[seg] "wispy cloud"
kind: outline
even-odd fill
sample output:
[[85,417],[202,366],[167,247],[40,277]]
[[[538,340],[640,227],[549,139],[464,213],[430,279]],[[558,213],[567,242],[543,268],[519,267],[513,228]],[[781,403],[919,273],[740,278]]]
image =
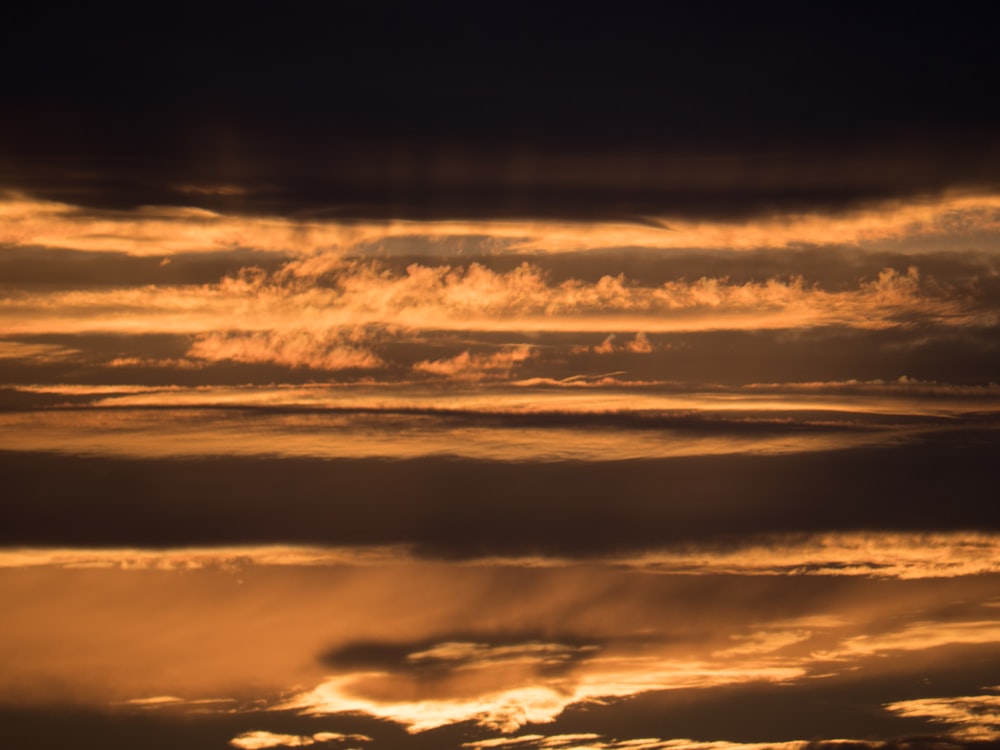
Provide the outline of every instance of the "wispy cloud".
[[817,740],[799,740],[767,742],[696,741],[689,739],[664,739],[651,737],[628,739],[615,739],[592,733],[541,735],[536,734],[493,738],[464,743],[463,747],[479,750],[498,748],[514,750],[836,750],[845,746],[853,750],[881,747],[884,743],[867,741],[835,739]]
[[243,733],[230,740],[229,744],[241,750],[262,750],[266,748],[281,747],[306,747],[319,743],[325,745],[329,743],[350,743],[354,744],[371,742],[373,738],[360,734],[346,734],[334,732],[321,732],[310,735],[301,735],[281,734],[258,730]]
[[[1000,739],[1000,694],[982,694],[974,696],[967,696],[915,699],[895,702],[887,704],[886,709],[900,716],[922,718],[948,726],[948,732],[953,737],[965,740],[984,741],[994,741]],[[999,687],[988,688],[993,691],[1000,691]]]
[[[1000,198],[994,195],[960,195],[878,203],[839,215],[794,213],[741,221],[695,221],[666,216],[638,222],[481,221],[401,221],[339,224],[334,221],[294,220],[278,217],[231,216],[203,209],[180,207],[144,207],[131,211],[89,211],[70,205],[11,194],[0,205],[0,243],[151,255],[212,251],[240,247],[304,255],[333,248],[342,254],[373,247],[390,238],[489,237],[491,250],[565,252],[617,247],[658,248],[747,249],[812,244],[845,244],[1000,231]],[[234,186],[222,185],[180,186],[181,194],[235,195]]]
[[73,348],[55,344],[34,343],[17,341],[0,340],[0,359],[29,360],[40,363],[60,361],[80,355],[80,351]]
[[[954,532],[950,533],[848,533],[764,537],[730,548],[690,545],[667,547],[637,555],[595,555],[581,560],[555,555],[541,557],[499,556],[474,557],[453,565],[480,567],[570,568],[598,563],[649,574],[679,575],[808,576],[842,576],[892,580],[944,579],[1000,573],[1000,535],[982,532]],[[234,570],[257,566],[363,566],[435,562],[404,545],[384,546],[321,547],[268,545],[239,547],[213,547],[179,550],[32,548],[0,550],[0,568],[54,567],[71,569],[102,568],[126,571],[219,569]],[[783,633],[753,633],[726,647],[729,652],[755,653],[803,635],[801,629]],[[891,639],[847,644],[856,651],[895,648],[918,642],[917,636],[900,633]],[[960,627],[956,634],[969,630],[975,640],[991,632],[985,625],[973,623]]]
[[382,366],[384,362],[370,350],[356,345],[351,341],[359,338],[346,331],[291,330],[256,332],[213,332],[199,335],[188,351],[188,357],[211,362],[228,361],[246,363],[268,362],[295,368],[306,367],[330,370],[353,369],[370,369]]

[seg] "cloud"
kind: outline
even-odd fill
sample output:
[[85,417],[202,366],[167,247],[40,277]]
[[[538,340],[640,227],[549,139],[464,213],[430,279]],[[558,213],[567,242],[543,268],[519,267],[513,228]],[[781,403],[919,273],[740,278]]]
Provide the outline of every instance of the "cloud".
[[847,639],[833,651],[816,653],[818,657],[843,660],[896,651],[919,652],[936,647],[958,645],[976,645],[1000,643],[1000,620],[976,620],[945,622],[924,621],[911,623],[898,630],[873,635],[865,634]]
[[414,371],[461,380],[476,381],[487,379],[502,379],[510,377],[512,370],[518,365],[532,358],[536,353],[532,347],[525,345],[506,346],[499,351],[491,354],[470,354],[469,350],[450,358],[438,360],[424,360],[413,365]]
[[[328,277],[301,277],[249,268],[214,285],[160,286],[53,292],[14,292],[0,302],[0,324],[8,334],[74,333],[93,332],[214,334],[218,332],[275,333],[309,332],[322,337],[367,326],[400,332],[462,330],[521,332],[556,331],[614,332],[629,328],[649,333],[731,330],[789,329],[836,325],[872,330],[906,327],[917,323],[964,327],[996,324],[1000,309],[975,298],[970,290],[933,284],[914,269],[902,272],[887,267],[875,280],[860,281],[854,289],[828,291],[799,277],[735,284],[722,277],[667,281],[658,285],[638,285],[621,274],[587,282],[575,278],[554,283],[540,267],[527,263],[505,272],[494,271],[480,264],[431,266],[414,263],[399,274],[374,261],[350,263]],[[632,344],[633,351],[644,351],[647,343],[639,336]]]
[[[529,405],[518,410],[516,401],[491,405],[489,395],[478,394],[480,403],[462,393],[450,404],[448,392],[432,392],[429,399],[392,404],[392,393],[386,393],[386,401],[353,399],[351,394],[311,394],[306,387],[295,394],[263,389],[205,387],[201,393],[194,390],[114,394],[90,404],[107,408],[0,413],[0,423],[11,438],[0,437],[0,446],[7,450],[127,457],[267,456],[357,459],[373,458],[414,459],[441,456],[504,462],[603,461],[748,454],[783,455],[882,444],[916,437],[911,427],[887,425],[872,430],[856,423],[855,418],[814,424],[768,414],[747,417],[716,414],[690,416],[676,413],[639,414],[625,410],[616,413],[606,404],[600,412],[540,410]],[[468,371],[465,376],[470,384],[503,371]],[[222,407],[243,409],[243,417],[237,422]],[[195,416],[182,410],[194,406],[210,409]],[[598,396],[599,392],[589,391],[579,395]],[[174,407],[168,416],[162,408]]]
[[360,712],[401,723],[413,734],[470,720],[483,727],[509,733],[527,724],[551,723],[571,704],[598,702],[635,695],[644,691],[716,686],[765,681],[782,682],[803,676],[804,671],[797,667],[770,666],[758,663],[717,665],[670,660],[618,658],[606,660],[599,672],[541,680],[536,673],[521,676],[524,684],[497,689],[497,674],[487,674],[476,692],[464,689],[449,697],[430,698],[423,695],[407,699],[405,688],[384,692],[387,686],[400,687],[399,674],[373,673],[331,677],[313,689],[294,696],[277,706],[277,710],[297,710],[306,715],[323,715],[350,712]]
[[219,570],[238,571],[250,566],[292,566],[299,567],[322,566],[358,566],[383,565],[415,561],[407,547],[399,546],[310,547],[269,545],[250,547],[224,547],[176,550],[122,549],[113,550],[24,548],[0,550],[0,568],[54,567],[68,569],[114,569],[124,571],[166,571]]
[[61,345],[15,341],[0,340],[0,359],[29,360],[38,363],[45,363],[54,362],[76,357],[82,354],[79,350]]
[[198,195],[208,195],[231,196],[245,195],[250,191],[246,188],[238,185],[216,184],[184,184],[175,186],[175,190],[182,193]]
[[373,741],[371,737],[361,734],[346,734],[335,732],[321,732],[310,735],[300,735],[280,734],[260,730],[242,733],[230,740],[229,744],[241,750],[261,750],[274,747],[305,747],[320,743],[365,743]]
[[185,358],[171,358],[159,359],[143,357],[127,356],[129,357],[115,357],[106,363],[106,367],[117,368],[164,368],[186,370],[201,369],[205,363]]
[[838,750],[842,748],[857,750],[882,747],[884,743],[867,741],[835,739],[817,740],[799,740],[766,742],[697,741],[689,739],[663,739],[651,737],[630,739],[614,739],[591,733],[577,733],[575,734],[541,735],[536,734],[494,738],[464,743],[463,746],[475,750],[490,750],[497,748],[516,750]]
[[[487,237],[490,251],[558,253],[620,247],[670,249],[753,249],[763,247],[788,247],[806,244],[862,244],[876,241],[989,234],[1000,232],[1000,197],[991,194],[971,195],[958,194],[876,203],[834,215],[819,213],[787,213],[741,221],[700,221],[662,215],[646,221],[409,221],[403,220],[339,223],[335,220],[295,220],[277,216],[240,216],[184,206],[145,206],[129,211],[92,211],[64,203],[34,199],[21,194],[9,194],[0,204],[0,243],[20,245],[152,255],[245,248],[307,256],[318,251],[356,252],[393,238]],[[189,195],[232,194],[233,186],[190,186]]]
[[616,344],[616,333],[609,334],[600,344],[593,346],[575,346],[570,350],[574,353],[610,354],[624,352],[643,354],[652,352],[654,348],[645,333],[637,332],[633,340],[620,344]]
[[188,350],[187,356],[209,362],[230,361],[244,363],[272,363],[295,368],[302,367],[329,370],[358,369],[371,369],[383,366],[384,362],[374,353],[353,343],[358,337],[346,332],[337,331],[291,330],[252,332],[213,332],[199,335]]
[[[855,533],[763,537],[728,548],[687,544],[648,551],[640,555],[602,554],[579,559],[561,556],[475,556],[454,565],[541,568],[569,568],[598,562],[638,572],[688,576],[706,575],[777,576],[840,576],[892,580],[946,579],[1000,573],[1000,534],[982,532],[922,533]],[[0,568],[54,567],[71,569],[110,568],[126,571],[223,569],[236,570],[254,566],[363,566],[417,563],[422,557],[408,545],[311,546],[291,545],[261,545],[238,547],[210,547],[172,550],[37,548],[0,550]],[[726,651],[732,653],[756,653],[799,640],[805,633],[800,629],[776,635],[765,630],[742,637]],[[481,653],[481,644],[460,643],[450,653],[454,656],[468,652]]]
[[637,557],[622,559],[621,563],[651,572],[658,571],[674,574],[793,575],[853,576],[891,579],[951,578],[967,575],[980,575],[1000,572],[1000,536],[988,533],[861,533],[823,534],[806,537],[775,537],[759,543],[750,542],[727,550],[675,550],[652,551]]
[[229,744],[241,750],[260,750],[273,747],[302,747],[315,744],[315,740],[310,736],[282,734],[277,734],[265,731],[253,731],[244,733],[230,740]]
[[[816,704],[807,690],[831,672],[843,678],[838,689],[855,698],[858,678],[874,682],[900,669],[920,676],[965,669],[973,645],[987,668],[996,651],[984,624],[975,639],[948,640],[950,631],[986,620],[997,612],[978,603],[996,598],[995,576],[974,575],[946,583],[851,580],[803,580],[794,576],[661,576],[603,561],[544,564],[428,561],[405,550],[365,559],[358,549],[243,548],[217,549],[49,551],[21,550],[0,568],[0,588],[12,603],[0,624],[0,655],[7,666],[0,678],[2,699],[27,706],[60,701],[140,713],[241,715],[237,733],[260,728],[320,742],[315,733],[326,728],[304,719],[339,714],[332,728],[372,726],[371,719],[389,721],[413,734],[468,721],[495,732],[512,733],[527,725],[557,722],[568,706],[596,715],[591,727],[666,702],[677,707],[715,687],[730,697],[755,696],[772,704],[803,689],[803,704]],[[901,633],[915,645],[908,650],[851,650],[858,635],[891,644]],[[650,693],[663,693],[620,714],[612,703]],[[869,708],[897,694],[880,692]],[[199,696],[234,697],[210,702]],[[30,589],[46,596],[22,597]]]
[[[886,710],[903,717],[925,718],[935,723],[949,725],[949,734],[958,739],[981,742],[1000,740],[1000,695],[988,695],[916,699],[893,702],[885,705]],[[997,692],[1000,687],[988,688]]]

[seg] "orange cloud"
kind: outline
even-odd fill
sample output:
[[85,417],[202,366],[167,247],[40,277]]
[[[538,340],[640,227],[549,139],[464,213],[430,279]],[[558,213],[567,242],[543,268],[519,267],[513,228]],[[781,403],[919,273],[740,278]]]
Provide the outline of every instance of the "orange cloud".
[[[475,262],[466,267],[411,265],[399,275],[373,262],[352,262],[323,280],[281,272],[271,275],[253,268],[209,286],[153,286],[106,290],[12,293],[0,301],[0,334],[80,333],[84,332],[213,334],[219,332],[310,331],[319,334],[376,326],[401,332],[418,330],[561,331],[613,332],[628,329],[650,332],[771,329],[839,325],[868,329],[894,328],[918,321],[957,326],[996,324],[999,312],[979,304],[968,292],[925,283],[914,267],[903,273],[890,268],[852,290],[827,291],[797,278],[733,284],[724,278],[702,278],[695,281],[670,281],[658,286],[640,286],[619,275],[589,283],[575,279],[554,283],[537,267],[527,263],[507,272],[495,272]],[[633,351],[646,351],[645,333],[630,344]]]
[[640,331],[636,333],[634,339],[623,344],[616,344],[616,333],[609,334],[600,344],[591,347],[583,346],[576,346],[571,350],[575,353],[583,353],[610,354],[620,352],[625,352],[645,354],[653,351],[653,347],[646,334]]
[[[600,562],[644,574],[776,576],[840,576],[908,580],[956,578],[1000,573],[1000,535],[982,532],[924,533],[856,533],[773,536],[728,549],[713,549],[696,547],[667,548],[638,555],[610,555],[594,558]],[[313,547],[271,545],[267,546],[170,550],[120,549],[116,550],[39,548],[0,550],[0,568],[52,567],[69,569],[104,568],[126,571],[237,570],[252,566],[367,566],[397,563],[415,564],[421,559],[405,546]],[[470,559],[461,565],[477,567],[569,568],[593,563],[592,559],[582,561],[551,556],[539,558],[513,556]],[[758,652],[778,643],[771,633],[755,632],[727,646],[727,651]],[[879,641],[878,649],[896,642],[905,644],[916,642],[911,636],[899,635],[892,641]],[[806,625],[801,623],[779,637],[798,639]],[[976,638],[983,634],[975,627]]]
[[284,330],[260,332],[218,332],[202,334],[197,338],[188,351],[188,357],[212,362],[229,361],[248,363],[268,362],[291,367],[307,367],[330,370],[351,369],[369,369],[383,366],[383,361],[371,351],[351,344],[348,337],[336,331]]
[[[996,600],[995,576],[969,575],[945,586],[853,581],[802,598],[785,578],[712,576],[713,598],[683,576],[657,576],[609,561],[531,567],[527,564],[457,563],[416,559],[404,552],[365,560],[355,551],[278,548],[214,550],[21,550],[0,569],[0,591],[8,605],[0,624],[0,696],[8,703],[32,705],[59,701],[101,707],[122,704],[147,711],[298,711],[312,716],[354,711],[398,723],[413,733],[468,720],[503,733],[531,723],[551,723],[568,705],[593,704],[655,691],[787,682],[860,668],[878,671],[902,638],[906,659],[950,664],[955,654],[937,649],[942,645],[994,647],[996,623],[989,627],[981,602]],[[375,662],[338,661],[332,654],[357,652],[375,644]],[[964,600],[967,618],[955,621],[954,600]],[[889,648],[853,648],[864,637]],[[316,734],[293,734],[304,744],[323,742]],[[245,741],[275,738],[248,732]],[[744,551],[749,567],[757,548]],[[930,619],[945,603],[946,616]]]
[[30,343],[0,340],[0,359],[19,359],[32,360],[36,362],[48,362],[64,360],[80,355],[80,351],[72,348],[54,344]]
[[[234,423],[226,413],[209,412],[195,416],[184,411],[87,409],[46,412],[0,412],[0,449],[21,451],[40,450],[73,454],[158,457],[213,455],[246,456],[270,455],[333,458],[391,457],[396,459],[443,455],[502,461],[607,460],[706,455],[748,454],[783,454],[881,444],[890,439],[907,439],[908,429],[842,430],[796,433],[793,440],[779,430],[769,434],[718,431],[634,430],[596,430],[583,433],[573,425],[538,427],[486,422],[444,425],[398,415],[387,421],[385,415],[255,412]],[[336,407],[338,401],[322,394],[310,397],[309,388],[286,394],[267,389],[209,388],[198,390],[150,392],[108,397],[100,406],[274,406],[288,404]],[[420,408],[459,410],[464,400],[485,415],[490,413],[489,405],[460,398],[449,404],[448,394],[438,392]],[[347,397],[339,405],[349,408],[362,402]],[[493,414],[507,412],[509,404],[495,404]],[[383,411],[388,404],[376,402],[375,410]]]
[[261,750],[274,747],[306,747],[317,743],[346,742],[360,743],[371,742],[373,738],[360,734],[345,734],[333,732],[322,732],[311,735],[300,735],[278,734],[265,731],[254,731],[240,734],[228,742],[231,746],[244,750]]
[[611,739],[591,733],[552,735],[527,735],[493,738],[464,743],[463,747],[481,750],[500,748],[515,750],[834,750],[843,744],[852,750],[862,747],[873,748],[881,747],[884,743],[842,739],[781,741],[775,742],[748,743],[721,741],[698,741],[687,739],[663,739],[657,738]]
[[295,696],[275,708],[281,710],[294,709],[308,715],[323,715],[347,712],[360,712],[401,723],[413,734],[459,722],[472,721],[483,727],[504,732],[515,731],[526,724],[550,723],[570,705],[631,696],[645,691],[717,686],[761,681],[782,682],[803,676],[804,671],[797,667],[776,667],[757,663],[716,665],[695,661],[613,658],[603,660],[598,672],[582,672],[573,679],[543,679],[533,673],[523,686],[495,689],[496,674],[491,674],[476,693],[461,692],[453,696],[436,698],[415,697],[410,699],[378,696],[378,691],[370,691],[369,678],[395,683],[400,677],[393,675],[374,674],[331,677],[313,689]]
[[[958,194],[880,203],[837,215],[813,214],[784,214],[737,222],[693,221],[671,216],[653,217],[642,223],[614,222],[593,223],[556,221],[394,221],[344,224],[322,220],[303,221],[271,216],[229,216],[204,209],[168,206],[142,207],[132,211],[89,212],[69,204],[37,200],[18,194],[9,194],[0,203],[0,243],[149,255],[226,250],[238,247],[302,255],[333,249],[344,254],[375,248],[383,241],[394,238],[488,237],[489,251],[569,252],[607,248],[749,249],[814,244],[860,244],[884,241],[904,242],[912,238],[962,236],[1000,232],[999,196]],[[234,194],[232,186],[191,186],[181,186],[179,192],[193,194]]]
[[492,354],[470,354],[469,350],[450,358],[431,361],[420,361],[412,366],[415,371],[454,378],[460,380],[476,381],[491,378],[506,378],[517,365],[533,357],[535,353],[531,346],[520,345],[506,347]]
[[[928,719],[932,722],[949,725],[949,734],[958,739],[986,742],[1000,740],[1000,695],[969,696],[919,699],[902,701],[886,704],[885,709],[900,716]],[[989,689],[995,691],[1000,690],[999,686]]]

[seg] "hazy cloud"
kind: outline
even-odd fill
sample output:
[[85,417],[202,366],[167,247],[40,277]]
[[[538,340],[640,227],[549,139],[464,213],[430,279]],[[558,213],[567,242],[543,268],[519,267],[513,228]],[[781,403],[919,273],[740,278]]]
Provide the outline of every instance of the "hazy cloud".
[[44,362],[59,361],[78,356],[81,352],[75,349],[55,344],[33,343],[17,341],[0,340],[0,359],[23,360],[32,360],[36,362]]
[[201,334],[195,340],[188,352],[189,357],[213,362],[228,361],[248,363],[269,362],[290,367],[305,367],[330,370],[353,369],[370,369],[382,366],[383,362],[376,354],[353,343],[358,337],[346,332],[334,331],[292,330],[261,332],[221,332]]

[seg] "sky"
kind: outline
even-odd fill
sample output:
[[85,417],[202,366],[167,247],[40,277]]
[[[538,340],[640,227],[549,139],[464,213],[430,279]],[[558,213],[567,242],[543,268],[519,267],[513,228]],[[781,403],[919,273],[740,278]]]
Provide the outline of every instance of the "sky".
[[912,9],[898,15],[789,7],[455,8],[343,2],[320,14],[299,10],[223,14],[203,9],[12,11],[0,34],[0,338],[0,745],[20,748],[546,750],[966,750],[1000,743],[1000,507],[995,503],[1000,410],[1000,111],[991,87],[997,65],[989,18]]

